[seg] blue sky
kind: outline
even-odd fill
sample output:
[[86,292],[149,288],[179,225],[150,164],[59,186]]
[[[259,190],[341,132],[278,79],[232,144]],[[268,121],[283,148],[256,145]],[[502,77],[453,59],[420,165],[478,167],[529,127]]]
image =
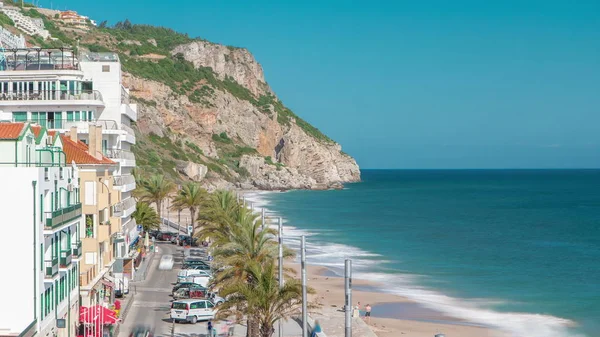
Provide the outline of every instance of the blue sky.
[[[600,167],[600,1],[398,1],[268,1],[184,0],[180,1],[120,0],[87,1],[75,0],[52,0],[54,9],[74,9],[99,21],[108,20],[110,24],[128,18],[134,23],[162,25],[216,42],[248,48],[263,66],[267,80],[287,106],[342,144],[344,150],[354,156],[362,168],[559,168]],[[50,1],[39,0],[41,6],[50,8]]]

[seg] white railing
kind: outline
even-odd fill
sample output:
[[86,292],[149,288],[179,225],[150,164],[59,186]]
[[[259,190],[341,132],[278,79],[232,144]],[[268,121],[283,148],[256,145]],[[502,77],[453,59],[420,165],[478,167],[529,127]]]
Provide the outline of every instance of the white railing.
[[106,154],[105,152],[106,157],[110,158],[111,159],[120,159],[131,160],[135,160],[135,156],[132,152],[125,150],[106,150]]
[[133,207],[135,207],[136,203],[135,199],[131,197],[128,198],[117,203],[113,206],[113,215],[118,216],[122,216],[123,212]]
[[114,185],[117,186],[121,186],[129,184],[133,184],[137,181],[135,181],[135,177],[132,175],[122,175],[120,176],[114,176]]
[[132,136],[135,136],[135,134],[134,130],[130,127],[126,125],[122,124],[121,125],[121,129],[126,131],[126,132]]

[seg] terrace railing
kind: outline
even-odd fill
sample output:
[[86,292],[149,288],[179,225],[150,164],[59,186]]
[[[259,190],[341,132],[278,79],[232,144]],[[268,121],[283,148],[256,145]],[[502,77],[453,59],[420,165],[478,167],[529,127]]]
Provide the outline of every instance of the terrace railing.
[[0,93],[0,101],[55,101],[60,100],[73,101],[86,100],[103,101],[102,94],[97,90],[82,90],[73,92],[61,90],[30,90],[32,91],[12,92],[6,92]]

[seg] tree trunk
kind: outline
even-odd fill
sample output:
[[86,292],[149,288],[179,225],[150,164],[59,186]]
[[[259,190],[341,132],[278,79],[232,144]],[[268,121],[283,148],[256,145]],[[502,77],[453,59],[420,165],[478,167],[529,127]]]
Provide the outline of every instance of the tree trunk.
[[195,208],[191,207],[190,209],[191,221],[192,230],[191,233],[191,237],[194,237],[195,233]]
[[247,320],[247,332],[246,337],[262,337],[263,335],[260,329],[260,323],[258,319],[252,317],[248,317]]
[[161,209],[162,200],[156,200],[157,212],[158,216],[161,221],[162,224]]
[[260,337],[272,337],[274,332],[274,328],[272,324],[262,324],[262,325],[260,328]]

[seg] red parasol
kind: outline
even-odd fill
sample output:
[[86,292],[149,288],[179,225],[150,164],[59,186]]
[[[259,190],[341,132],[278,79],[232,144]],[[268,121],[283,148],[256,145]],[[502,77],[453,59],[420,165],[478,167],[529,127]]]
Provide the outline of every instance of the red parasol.
[[118,320],[116,316],[114,311],[99,305],[92,307],[80,307],[80,322],[98,324],[98,323],[109,324],[116,324]]

